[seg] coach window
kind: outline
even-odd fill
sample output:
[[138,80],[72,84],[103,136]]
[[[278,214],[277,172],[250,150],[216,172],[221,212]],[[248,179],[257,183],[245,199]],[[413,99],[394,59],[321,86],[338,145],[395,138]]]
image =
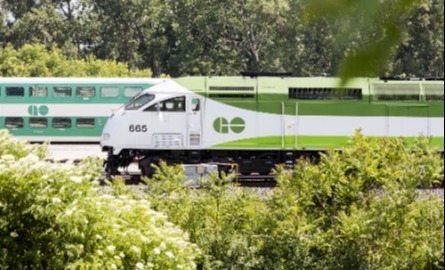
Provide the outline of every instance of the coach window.
[[5,120],[5,127],[8,128],[24,128],[24,119],[19,117],[7,117]]
[[23,87],[6,87],[6,96],[15,97],[24,97],[25,93],[25,88]]
[[76,96],[79,97],[84,98],[88,98],[95,97],[96,93],[95,87],[88,86],[84,86],[82,87],[77,87],[76,90]]
[[71,128],[72,126],[72,122],[70,118],[54,118],[53,120],[52,127],[55,128]]
[[30,118],[29,127],[32,128],[47,128],[48,126],[48,120],[47,118],[37,117],[33,117],[35,118]]
[[95,126],[95,119],[93,118],[78,118],[76,121],[76,127],[79,128],[94,128]]
[[117,87],[101,87],[100,92],[100,96],[103,97],[107,98],[108,97],[118,97],[119,95],[119,88]]
[[124,90],[124,96],[127,97],[134,97],[138,94],[143,91],[142,87],[125,87]]
[[53,92],[53,96],[56,97],[71,97],[72,95],[72,91],[71,87],[54,87]]
[[152,106],[145,110],[145,111],[152,112],[156,111],[165,112],[185,112],[185,97],[177,97],[175,98],[169,99],[161,102]]
[[29,87],[29,96],[32,97],[47,97],[48,95],[48,87],[44,86],[38,86],[34,87]]

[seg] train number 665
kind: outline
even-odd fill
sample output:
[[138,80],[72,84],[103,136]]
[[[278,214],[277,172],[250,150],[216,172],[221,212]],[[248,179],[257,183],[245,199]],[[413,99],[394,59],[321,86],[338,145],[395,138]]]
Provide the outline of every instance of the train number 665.
[[147,125],[130,125],[129,127],[129,131],[132,132],[147,132],[148,130]]

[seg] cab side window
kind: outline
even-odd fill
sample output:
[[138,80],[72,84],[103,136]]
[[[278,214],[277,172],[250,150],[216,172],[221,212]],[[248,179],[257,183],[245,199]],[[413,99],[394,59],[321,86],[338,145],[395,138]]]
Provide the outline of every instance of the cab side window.
[[145,111],[150,112],[155,112],[159,110],[161,112],[185,112],[185,103],[186,97],[184,96],[182,97],[177,97],[163,101],[152,106],[145,110]]
[[191,107],[192,112],[196,112],[200,111],[200,99],[197,98],[193,98],[192,101],[192,109]]

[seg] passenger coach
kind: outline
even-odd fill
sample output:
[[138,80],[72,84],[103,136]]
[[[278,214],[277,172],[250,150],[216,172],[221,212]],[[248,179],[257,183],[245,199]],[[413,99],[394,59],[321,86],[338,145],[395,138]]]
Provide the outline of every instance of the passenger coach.
[[114,111],[144,90],[163,81],[162,79],[122,78],[0,78],[0,129],[8,129],[15,138],[36,142],[50,141],[55,142],[98,142],[104,126],[108,118]]

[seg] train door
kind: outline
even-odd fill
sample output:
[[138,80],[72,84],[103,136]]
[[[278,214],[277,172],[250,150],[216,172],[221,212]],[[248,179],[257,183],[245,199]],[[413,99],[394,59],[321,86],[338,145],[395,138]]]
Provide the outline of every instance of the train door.
[[282,149],[297,149],[297,127],[298,121],[297,117],[298,111],[298,104],[288,104],[282,103],[282,132],[283,136],[282,141]]
[[197,148],[201,147],[202,143],[202,126],[203,124],[202,119],[203,107],[204,103],[202,98],[198,96],[193,96],[188,99],[188,125],[187,129],[188,137],[188,146],[190,149]]
[[391,136],[396,137],[400,136],[411,137],[416,137],[420,135],[429,136],[431,135],[430,124],[428,119],[429,111],[429,106],[387,106],[387,119],[386,124],[387,136]]

